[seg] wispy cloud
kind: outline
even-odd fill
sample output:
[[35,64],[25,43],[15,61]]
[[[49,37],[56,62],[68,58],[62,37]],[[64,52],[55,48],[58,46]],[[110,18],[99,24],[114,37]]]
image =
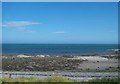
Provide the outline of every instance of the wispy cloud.
[[56,34],[65,34],[67,32],[61,31],[57,31],[52,33]]
[[17,29],[18,31],[27,32],[36,32],[34,30],[30,30],[29,27],[29,26],[34,25],[43,24],[39,22],[25,21],[10,21],[8,22],[3,22],[2,27],[13,28]]
[[29,33],[36,32],[35,30],[31,30],[28,28],[20,27],[22,28],[17,28],[17,31],[25,32]]
[[33,25],[40,24],[42,23],[37,22],[25,21],[8,21],[10,22],[5,22],[3,23],[3,27],[21,27]]

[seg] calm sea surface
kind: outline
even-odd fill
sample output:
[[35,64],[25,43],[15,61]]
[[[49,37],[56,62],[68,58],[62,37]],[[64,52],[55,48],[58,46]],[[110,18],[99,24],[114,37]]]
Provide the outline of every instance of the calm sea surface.
[[116,44],[2,44],[2,54],[29,54],[34,55],[47,54],[51,54],[49,55],[53,54],[55,55],[62,54],[60,55],[67,54],[73,55],[76,54],[102,54],[109,53],[113,53],[113,49],[118,49],[118,45]]

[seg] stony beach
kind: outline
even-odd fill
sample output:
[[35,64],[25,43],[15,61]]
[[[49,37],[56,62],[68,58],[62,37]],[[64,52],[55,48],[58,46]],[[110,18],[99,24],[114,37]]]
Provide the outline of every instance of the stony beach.
[[3,71],[57,71],[55,70],[62,71],[77,71],[81,72],[88,71],[118,71],[116,70],[120,67],[118,67],[118,60],[114,54],[114,56],[112,55],[114,57],[102,56],[59,56],[41,55],[34,56],[26,55],[19,55],[15,56],[2,56],[2,67]]
[[2,73],[0,73],[1,76],[4,77],[21,78],[28,77],[41,78],[45,78],[53,76],[64,76],[70,79],[77,81],[86,81],[98,78],[104,78],[102,77],[111,78],[117,78],[118,76],[119,67],[118,66],[118,59],[115,55],[107,56],[109,55],[99,56],[91,56],[93,55],[85,56],[62,56],[56,55],[52,56],[48,55],[40,55],[34,56],[26,55],[20,54],[22,55],[4,56],[6,55],[2,56],[2,69],[3,69]]

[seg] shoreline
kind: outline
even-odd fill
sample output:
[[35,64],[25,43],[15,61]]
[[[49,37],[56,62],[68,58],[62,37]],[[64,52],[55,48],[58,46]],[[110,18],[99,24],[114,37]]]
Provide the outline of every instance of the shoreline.
[[93,71],[91,72],[96,71],[100,72],[103,71],[117,71],[119,70],[118,63],[118,58],[114,57],[116,56],[111,57],[105,56],[107,57],[103,56],[97,56],[99,55],[95,56],[62,56],[54,55],[56,56],[44,55],[31,56],[29,55],[19,55],[15,56],[2,56],[2,65],[3,70],[8,71],[6,70],[11,71],[52,71],[59,70],[66,71],[64,70],[71,71],[80,71],[78,72]]

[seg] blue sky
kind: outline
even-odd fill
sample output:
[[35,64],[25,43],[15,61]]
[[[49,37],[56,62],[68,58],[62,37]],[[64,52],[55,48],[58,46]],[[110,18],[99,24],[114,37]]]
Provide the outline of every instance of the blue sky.
[[2,7],[3,9],[2,13],[3,25],[2,31],[3,39],[3,43],[64,43],[91,44],[105,44],[112,44],[117,43],[118,39],[118,4],[114,2],[115,3],[106,2],[108,3],[94,3],[96,2],[86,3],[81,2],[77,3],[55,3],[51,2],[41,3],[35,3],[21,2],[15,3],[11,2],[11,3],[4,2]]

